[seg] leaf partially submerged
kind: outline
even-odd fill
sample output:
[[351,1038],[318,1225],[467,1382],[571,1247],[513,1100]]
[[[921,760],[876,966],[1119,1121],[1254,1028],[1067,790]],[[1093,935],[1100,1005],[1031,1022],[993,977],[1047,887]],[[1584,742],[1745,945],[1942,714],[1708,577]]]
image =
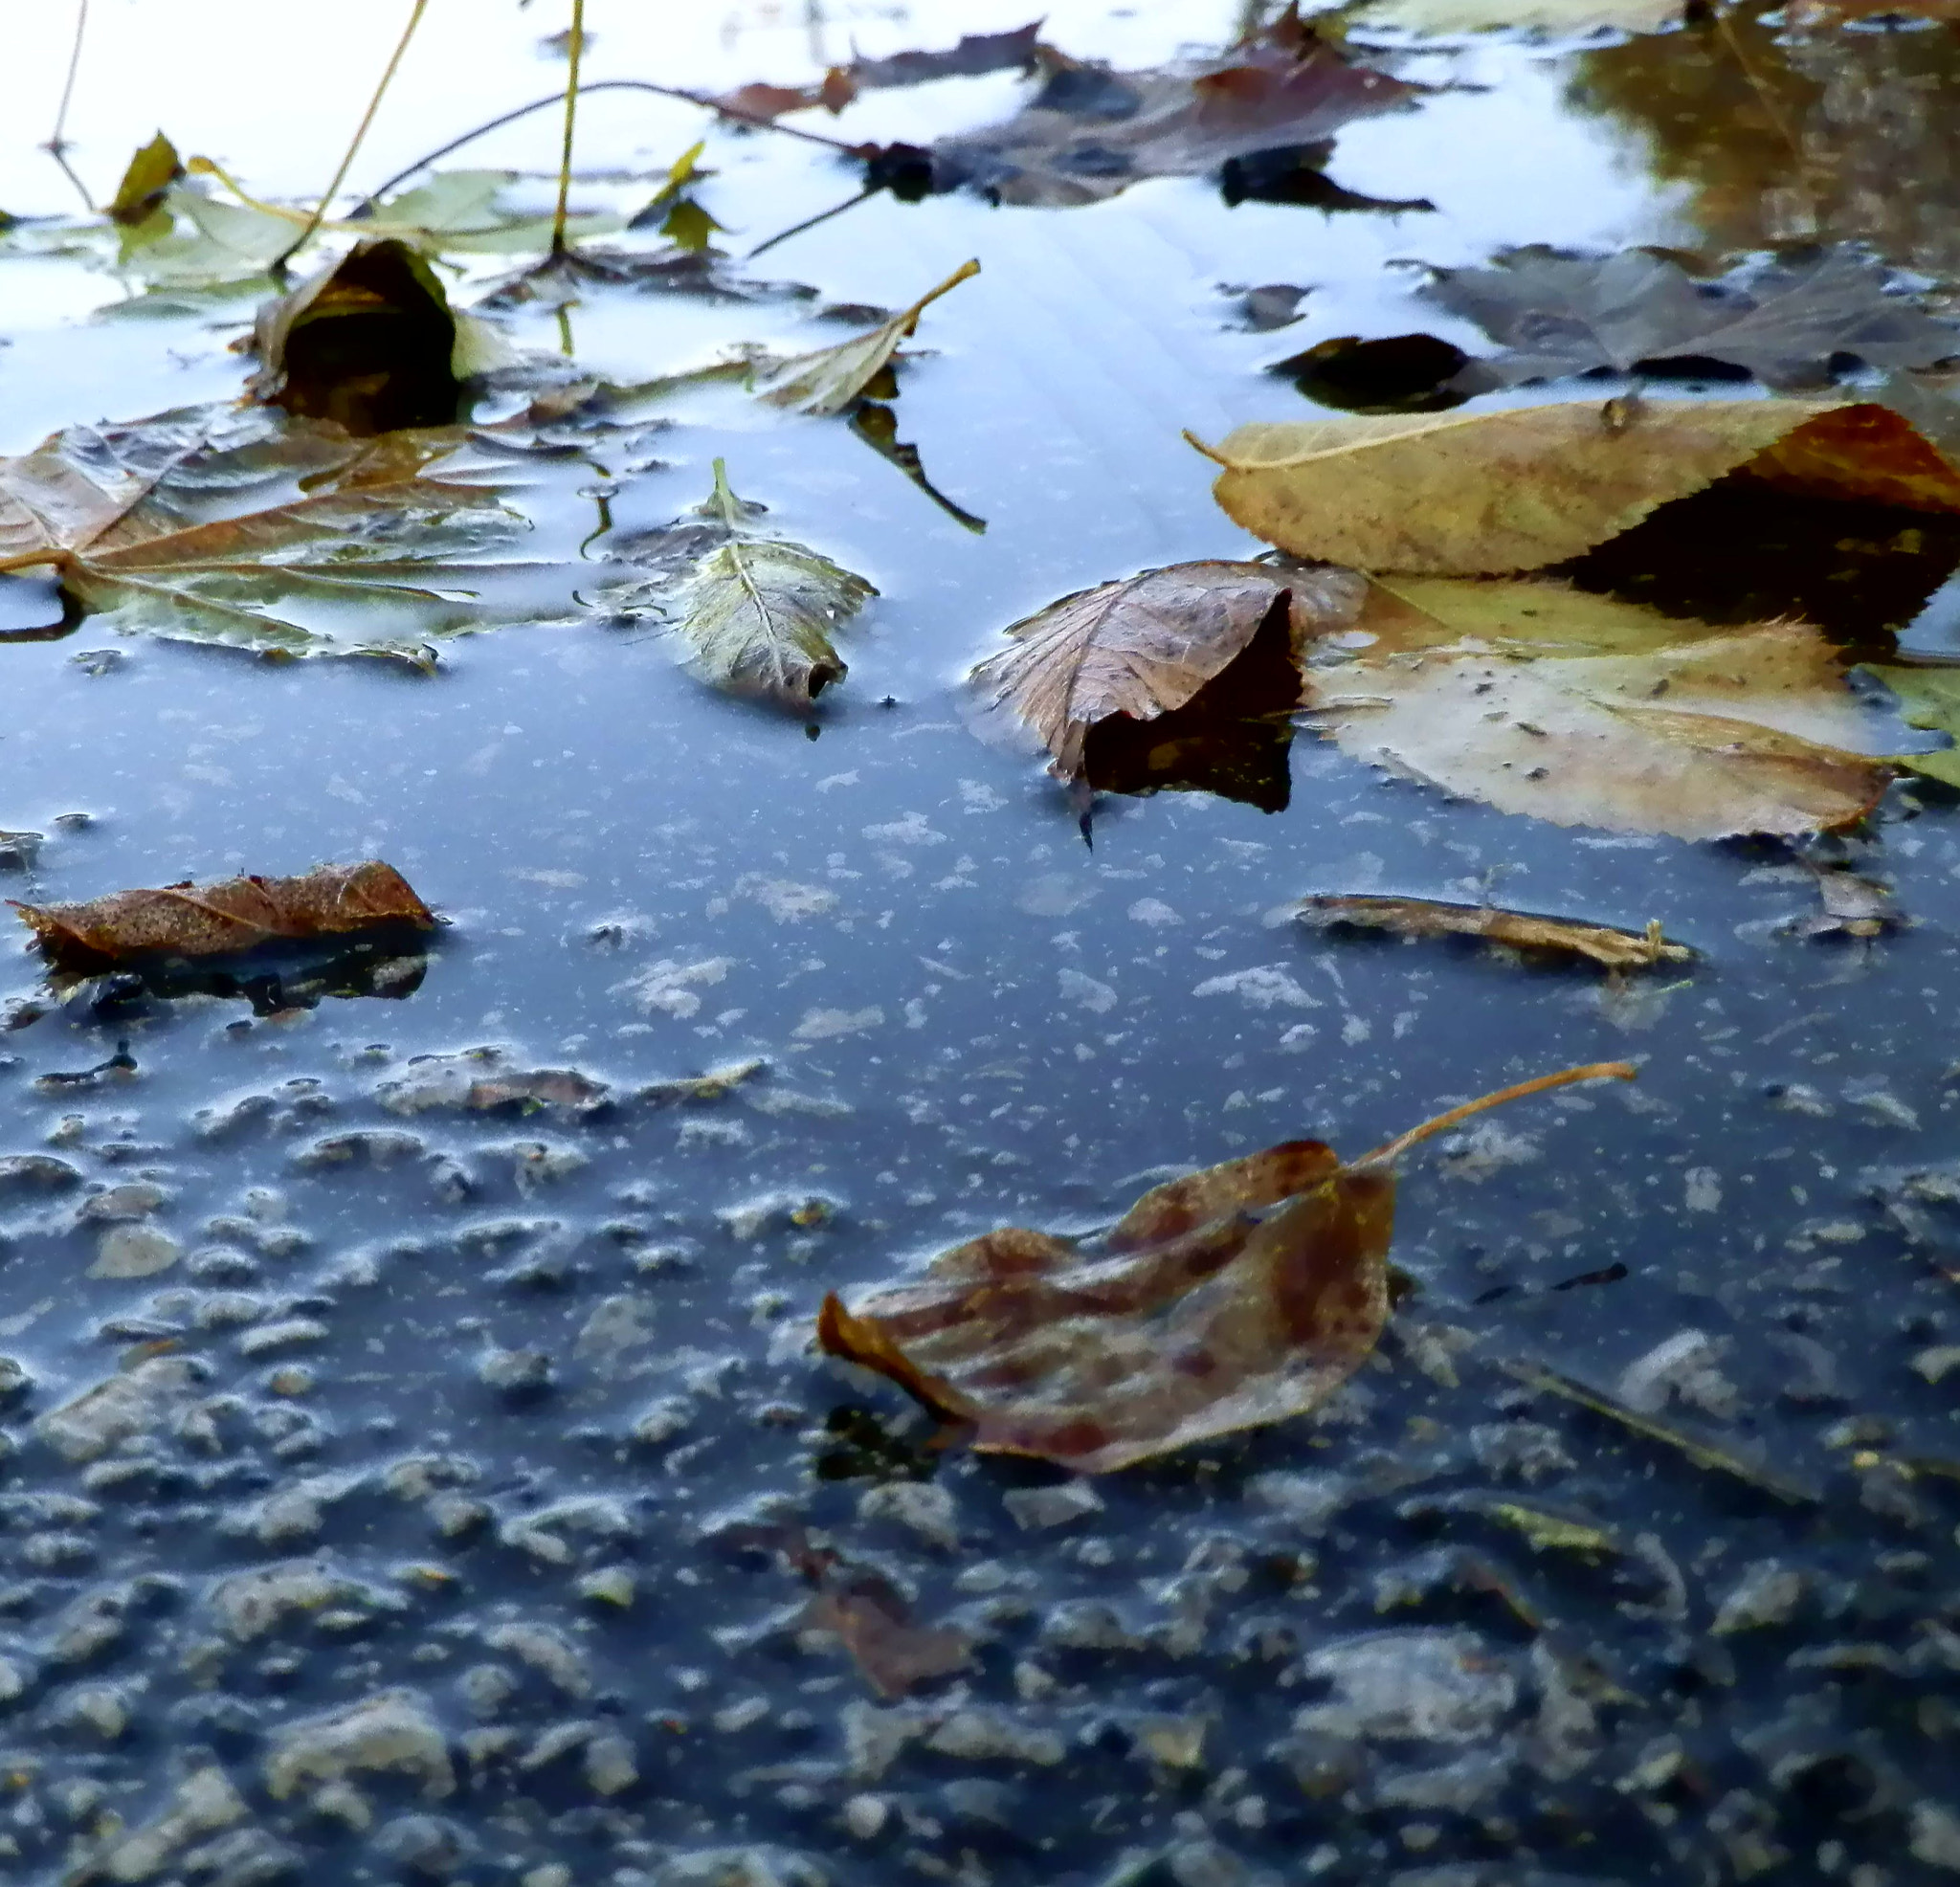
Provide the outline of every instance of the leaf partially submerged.
[[1476,388],[1607,369],[1626,372],[1688,361],[1715,361],[1745,369],[1773,388],[1816,387],[1829,381],[1833,355],[1851,356],[1878,368],[1923,367],[1960,351],[1960,328],[1932,319],[1907,297],[1890,293],[1887,271],[1857,249],[1839,245],[1804,260],[1736,272],[1717,281],[1699,281],[1669,256],[1640,248],[1592,257],[1537,246],[1503,253],[1494,267],[1438,270],[1424,298],[1481,326],[1506,351],[1475,364]]
[[735,692],[755,694],[793,706],[807,706],[827,685],[844,678],[847,668],[829,638],[832,628],[855,614],[877,590],[865,580],[800,544],[761,536],[750,524],[760,507],[746,504],[729,488],[724,460],[715,460],[715,490],[697,515],[706,522],[679,522],[643,546],[657,573],[650,580],[613,589],[606,599],[616,613],[662,616],[691,650],[693,665],[705,679]]
[[393,868],[377,860],[350,866],[322,866],[297,877],[242,877],[200,886],[188,881],[163,888],[126,891],[84,902],[39,905],[13,903],[48,960],[62,967],[91,970],[158,956],[198,957],[234,954],[272,941],[301,940],[385,927],[434,928],[437,919]]
[[1875,404],[1756,400],[1740,402],[1567,403],[1439,417],[1358,417],[1241,426],[1209,455],[1224,467],[1213,488],[1221,508],[1247,529],[1294,554],[1374,571],[1472,576],[1531,570],[1570,558],[1624,531],[1662,504],[1690,495],[1740,469],[1793,493],[1960,513],[1960,472],[1892,410]]
[[1693,961],[1695,951],[1664,939],[1658,920],[1639,932],[1500,909],[1432,900],[1388,897],[1324,895],[1303,899],[1294,912],[1303,922],[1321,928],[1343,927],[1384,931],[1403,938],[1469,937],[1522,950],[1580,958],[1613,970],[1655,967],[1662,964]]
[[936,51],[909,50],[879,59],[857,58],[845,66],[832,67],[816,85],[796,87],[751,82],[717,100],[747,119],[773,119],[791,111],[817,107],[839,113],[862,91],[908,86],[949,77],[976,76],[1006,70],[1030,70],[1038,56],[1040,20],[1018,29],[991,33],[965,34],[953,48]]
[[1847,824],[1872,808],[1890,777],[1882,730],[1844,686],[1836,654],[1814,629],[1787,622],[1719,631],[1551,583],[1399,578],[1367,584],[1346,646],[1325,645],[1308,668],[1303,701],[1322,733],[1357,757],[1495,806],[1562,823],[1703,839],[1753,832],[1794,833]]
[[1426,36],[1452,36],[1496,30],[1518,30],[1562,35],[1590,33],[1604,28],[1633,33],[1658,33],[1676,24],[1682,16],[1686,0],[1367,0],[1349,15],[1354,23],[1370,29],[1388,27]]
[[835,1293],[826,1296],[816,1328],[822,1349],[890,1378],[938,1417],[969,1428],[976,1449],[1045,1458],[1081,1473],[1108,1472],[1185,1447],[1310,1411],[1367,1360],[1387,1320],[1395,1158],[1409,1146],[1490,1105],[1581,1079],[1634,1077],[1631,1064],[1606,1062],[1541,1078],[1456,1108],[1349,1165],[1320,1142],[1293,1142],[1198,1172],[1148,1191],[1090,1253],[1060,1237],[1022,1229],[998,1230],[940,1255],[916,1281],[882,1288],[848,1310]]
[[462,587],[475,566],[497,559],[527,525],[487,488],[425,477],[425,468],[465,442],[459,431],[401,432],[366,443],[334,427],[285,423],[276,414],[189,410],[120,426],[68,429],[22,457],[0,461],[0,569],[52,568],[75,603],[108,626],[286,656],[382,655],[428,667],[430,638],[483,627],[492,613]]
[[991,693],[991,706],[1007,705],[1033,730],[1053,756],[1052,772],[1066,781],[1081,777],[1088,730],[1119,713],[1143,722],[1182,706],[1244,651],[1276,609],[1307,623],[1314,613],[1313,575],[1288,573],[1267,565],[1209,560],[1150,570],[1064,597],[1003,632],[1014,645],[976,666],[969,678]]
[[[1872,664],[1862,670],[1883,683],[1900,701],[1902,716],[1908,725],[1952,736],[1960,735],[1960,670]],[[1895,755],[1899,764],[1960,789],[1960,748],[1950,745],[1933,751]]]
[[863,395],[873,379],[889,364],[902,342],[911,337],[925,307],[981,271],[977,260],[969,260],[904,310],[870,331],[831,346],[774,363],[751,372],[750,389],[767,402],[815,415],[834,415],[844,411]]
[[113,222],[129,228],[141,224],[159,208],[167,189],[184,172],[175,145],[159,130],[149,144],[139,148],[133,156],[105,212]]

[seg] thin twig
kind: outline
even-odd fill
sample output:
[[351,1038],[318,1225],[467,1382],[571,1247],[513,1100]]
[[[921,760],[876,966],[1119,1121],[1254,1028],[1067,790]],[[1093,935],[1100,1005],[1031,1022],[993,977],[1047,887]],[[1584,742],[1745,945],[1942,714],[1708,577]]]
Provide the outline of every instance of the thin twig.
[[[608,90],[639,91],[678,100],[709,110],[728,121],[815,144],[846,156],[862,159],[872,146],[849,144],[753,114],[701,94],[651,81],[624,78],[612,78],[582,83],[577,89],[581,96]],[[354,213],[358,215],[368,212],[376,202],[416,173],[477,140],[535,112],[565,102],[566,93],[561,90],[501,114],[412,163],[378,186]]]
[[412,10],[402,34],[373,94],[364,115],[333,178],[299,237],[274,260],[267,271],[278,280],[287,260],[309,241],[318,229],[333,198],[337,195],[418,26],[428,0],[412,0]]
[[1587,1064],[1515,1084],[1459,1105],[1411,1129],[1349,1164],[1349,1170],[1370,1166],[1391,1164],[1410,1147],[1487,1109],[1542,1092],[1580,1082],[1603,1078],[1635,1079],[1638,1071],[1634,1063],[1624,1061]]
[[568,73],[565,95],[565,114],[558,190],[554,213],[550,255],[556,258],[567,255],[566,230],[572,160],[575,113],[579,88],[578,80],[584,44],[583,13],[584,0],[573,0],[568,53]]
[[78,0],[76,27],[66,77],[53,131],[44,147],[57,156],[66,149],[65,123],[76,87],[89,8],[89,0]]

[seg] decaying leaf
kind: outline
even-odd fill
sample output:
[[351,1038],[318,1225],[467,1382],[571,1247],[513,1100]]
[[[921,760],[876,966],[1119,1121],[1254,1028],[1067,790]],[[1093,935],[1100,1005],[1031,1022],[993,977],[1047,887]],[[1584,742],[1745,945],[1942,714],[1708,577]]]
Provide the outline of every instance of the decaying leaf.
[[156,211],[170,185],[184,173],[180,158],[172,143],[159,130],[151,142],[136,150],[105,212],[114,223],[126,227],[138,226]]
[[1387,27],[1426,36],[1454,36],[1500,29],[1563,35],[1583,34],[1605,29],[1633,33],[1658,33],[1675,25],[1682,15],[1686,0],[1369,0],[1350,14],[1351,23],[1370,29]]
[[439,921],[395,869],[377,860],[350,866],[320,866],[295,878],[243,877],[199,886],[188,880],[168,887],[126,891],[80,903],[14,904],[47,959],[60,966],[92,970],[132,960],[167,955],[192,957],[234,954],[273,941],[301,940],[391,926],[432,929]]
[[387,1110],[408,1116],[433,1110],[492,1113],[507,1111],[527,1114],[548,1107],[581,1120],[604,1110],[612,1098],[608,1084],[568,1069],[526,1069],[510,1065],[501,1050],[486,1048],[412,1056],[401,1074],[377,1084],[374,1097]]
[[[1950,738],[1960,734],[1960,670],[1871,664],[1861,670],[1882,681],[1900,701],[1902,717],[1909,726],[1939,732]],[[1934,750],[1895,756],[1898,764],[1960,789],[1960,747],[1950,745]]]
[[1144,722],[1186,704],[1247,647],[1274,610],[1290,610],[1296,622],[1308,625],[1315,614],[1314,573],[1290,573],[1263,564],[1204,561],[1150,570],[1064,597],[1003,632],[1014,645],[976,666],[969,678],[991,692],[991,706],[1009,705],[1053,755],[1051,770],[1065,781],[1081,777],[1087,730],[1115,714]]
[[854,615],[877,590],[866,581],[802,544],[757,535],[749,522],[763,509],[738,499],[727,483],[725,463],[714,460],[715,490],[695,515],[705,522],[680,522],[638,545],[639,558],[656,575],[608,592],[607,605],[616,614],[664,617],[692,652],[692,664],[706,680],[738,693],[755,694],[794,706],[805,706],[848,672],[830,639],[831,628]]
[[412,430],[364,442],[332,426],[290,422],[264,411],[187,410],[120,426],[68,429],[22,457],[0,461],[0,569],[51,568],[69,597],[106,626],[288,656],[383,655],[427,668],[431,638],[483,628],[497,613],[463,586],[504,555],[526,522],[484,487],[425,477],[426,466],[464,444],[460,431]]
[[964,35],[953,48],[941,51],[905,51],[879,59],[858,58],[844,66],[831,68],[816,85],[793,87],[766,83],[747,84],[717,100],[749,119],[773,119],[791,111],[818,107],[838,113],[863,91],[908,86],[948,77],[978,76],[999,71],[1031,69],[1038,56],[1040,20],[1013,31]]
[[1561,823],[1702,839],[1753,832],[1794,833],[1845,825],[1872,808],[1891,776],[1884,729],[1844,686],[1835,651],[1814,629],[1787,622],[1719,631],[1552,583],[1402,578],[1367,582],[1350,637],[1320,644],[1307,669],[1303,701],[1320,731],[1357,757],[1498,807]]
[[461,380],[489,364],[478,358],[483,324],[460,325],[434,271],[421,254],[395,238],[362,242],[286,295],[260,306],[254,333],[260,365],[249,388],[252,397],[301,417],[332,421],[358,436],[408,427],[447,425],[457,418]]
[[757,368],[750,374],[750,389],[767,402],[815,415],[834,415],[844,411],[862,396],[875,376],[887,366],[902,342],[911,337],[925,307],[981,271],[977,260],[969,260],[904,310],[866,333],[834,345]]
[[1474,905],[1391,897],[1322,895],[1303,899],[1294,913],[1303,922],[1320,928],[1346,927],[1384,931],[1406,938],[1472,937],[1513,948],[1584,959],[1615,971],[1693,961],[1695,951],[1664,939],[1658,919],[1640,932]]
[[1605,411],[1595,403],[1565,403],[1449,416],[1348,417],[1240,427],[1217,449],[1199,447],[1225,468],[1213,485],[1219,505],[1245,528],[1294,554],[1375,571],[1473,576],[1530,570],[1571,558],[1627,529],[1659,506],[1742,469],[1787,491],[1949,513],[1960,511],[1960,472],[1890,409],[1873,404],[1756,400],[1742,402],[1643,402]]
[[1820,909],[1783,927],[1788,931],[1810,938],[1841,937],[1867,942],[1909,921],[1894,901],[1890,886],[1843,867],[1814,868]]
[[1846,354],[1881,369],[1919,368],[1960,352],[1960,329],[1930,318],[1907,297],[1889,293],[1887,271],[1858,249],[1839,245],[1801,261],[1738,271],[1716,281],[1697,280],[1670,256],[1639,248],[1593,257],[1538,246],[1503,253],[1493,267],[1437,270],[1425,298],[1481,325],[1506,351],[1475,364],[1478,388],[1609,369],[1626,372],[1690,359],[1738,366],[1774,388],[1818,387],[1830,382],[1832,356]]
[[1145,178],[1201,175],[1258,151],[1316,144],[1353,120],[1397,107],[1416,96],[1417,88],[1351,61],[1288,15],[1214,61],[1127,73],[1050,55],[1044,87],[1013,119],[940,142],[930,152],[930,189],[943,191],[967,185],[1002,203],[1058,208],[1102,201]]
[[1631,1063],[1603,1063],[1548,1076],[1455,1108],[1348,1165],[1321,1142],[1290,1142],[1159,1187],[1143,1196],[1091,1253],[1066,1239],[1020,1228],[996,1231],[939,1255],[916,1280],[882,1288],[848,1310],[834,1292],[825,1298],[816,1328],[821,1349],[886,1376],[940,1418],[968,1427],[978,1450],[1043,1457],[1082,1473],[1101,1473],[1309,1411],[1351,1374],[1374,1348],[1390,1310],[1388,1269],[1397,1156],[1421,1140],[1494,1104],[1578,1080],[1634,1077]]

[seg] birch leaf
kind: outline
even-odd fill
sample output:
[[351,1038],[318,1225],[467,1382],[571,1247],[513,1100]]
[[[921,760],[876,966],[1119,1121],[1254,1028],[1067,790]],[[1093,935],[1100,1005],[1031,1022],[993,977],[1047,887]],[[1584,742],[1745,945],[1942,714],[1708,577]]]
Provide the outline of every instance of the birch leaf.
[[788,359],[751,373],[750,389],[763,400],[822,417],[841,413],[861,396],[874,378],[891,360],[901,343],[911,337],[925,307],[981,271],[979,261],[970,259],[903,311],[867,332],[828,347]]
[[823,1350],[884,1375],[943,1419],[969,1427],[977,1450],[1042,1457],[1081,1473],[1102,1473],[1311,1410],[1367,1361],[1387,1321],[1395,1159],[1407,1147],[1491,1105],[1581,1079],[1633,1077],[1632,1065],[1609,1062],[1542,1077],[1454,1109],[1348,1165],[1319,1141],[1293,1141],[1162,1186],[1144,1196],[1092,1252],[1037,1231],[1001,1229],[941,1254],[915,1279],[877,1290],[848,1310],[834,1292],[825,1299],[816,1329]]
[[762,509],[739,500],[727,484],[724,460],[714,460],[715,489],[698,514],[705,523],[679,523],[638,546],[655,576],[612,590],[608,601],[619,613],[662,615],[692,651],[692,665],[704,679],[732,692],[758,695],[789,705],[803,707],[848,672],[829,637],[832,627],[855,614],[877,590],[865,580],[800,544],[757,535],[749,522]]
[[1372,571],[1467,576],[1534,570],[1577,555],[1623,532],[1660,506],[1743,469],[1789,492],[1960,513],[1960,472],[1892,410],[1875,404],[1757,400],[1731,402],[1564,403],[1469,414],[1361,417],[1241,426],[1216,449],[1199,446],[1224,468],[1213,489],[1223,510],[1246,528],[1293,554]]

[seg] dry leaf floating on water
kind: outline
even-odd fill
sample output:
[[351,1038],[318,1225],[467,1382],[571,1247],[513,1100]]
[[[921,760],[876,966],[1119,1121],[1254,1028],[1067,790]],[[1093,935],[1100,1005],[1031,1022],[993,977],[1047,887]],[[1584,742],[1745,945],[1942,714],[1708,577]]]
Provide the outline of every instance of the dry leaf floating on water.
[[691,652],[692,666],[707,680],[735,693],[755,694],[796,708],[809,705],[828,685],[845,678],[847,668],[829,638],[832,628],[853,616],[878,591],[869,582],[802,544],[760,535],[750,522],[763,507],[744,503],[731,490],[723,459],[714,460],[714,491],[695,516],[651,537],[642,547],[656,575],[611,591],[607,600],[617,614],[661,616]]
[[1371,571],[1467,576],[1530,571],[1571,558],[1625,531],[1659,507],[1743,469],[1789,492],[1960,513],[1960,473],[1891,409],[1865,403],[1780,401],[1702,402],[1647,400],[1608,418],[1595,401],[1537,406],[1462,415],[1350,417],[1240,426],[1218,447],[1199,447],[1224,468],[1214,483],[1214,498],[1235,522],[1292,554]]
[[234,954],[269,942],[301,940],[393,926],[432,929],[439,921],[395,869],[378,860],[348,866],[322,866],[295,877],[242,877],[203,885],[190,883],[121,892],[85,902],[14,906],[46,957],[59,967],[91,970],[157,956],[196,957]]
[[1305,898],[1295,909],[1297,919],[1319,928],[1348,927],[1382,931],[1405,938],[1467,937],[1524,950],[1583,959],[1614,971],[1692,962],[1695,951],[1666,940],[1657,920],[1643,933],[1482,906],[1391,897],[1325,895]]
[[1604,1062],[1528,1081],[1451,1110],[1350,1164],[1319,1142],[1293,1142],[1173,1181],[1146,1194],[1092,1252],[1042,1232],[1003,1228],[939,1255],[915,1279],[880,1289],[848,1309],[834,1292],[825,1298],[816,1327],[821,1349],[886,1376],[940,1418],[967,1428],[977,1450],[1037,1456],[1082,1473],[1102,1473],[1311,1410],[1368,1359],[1387,1321],[1395,1158],[1410,1146],[1492,1105],[1583,1079],[1634,1077],[1632,1064]]

